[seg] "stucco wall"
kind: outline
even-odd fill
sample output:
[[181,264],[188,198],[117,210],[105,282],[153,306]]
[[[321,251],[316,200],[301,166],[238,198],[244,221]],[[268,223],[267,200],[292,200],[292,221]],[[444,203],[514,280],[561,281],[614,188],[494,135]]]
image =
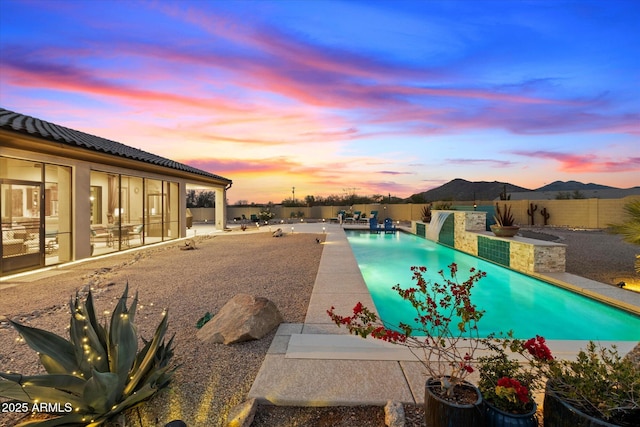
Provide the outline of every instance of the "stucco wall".
[[[512,207],[512,212],[518,225],[527,226],[530,222],[530,218],[527,213],[531,203],[538,206],[534,214],[534,224],[537,226],[545,224],[541,212],[545,207],[550,215],[547,225],[556,226],[595,229],[600,228],[605,228],[612,223],[619,223],[625,221],[626,217],[624,206],[633,200],[640,199],[640,196],[630,196],[620,199],[588,199],[499,201],[500,206],[505,204]],[[387,217],[402,221],[421,221],[424,204],[357,204],[352,206],[322,206],[289,208],[280,206],[274,206],[271,211],[275,213],[275,218],[287,220],[298,218],[297,213],[302,211],[304,219],[325,220],[336,217],[340,210],[344,210],[348,213],[359,211],[364,214],[368,215],[374,210],[378,211],[378,217],[381,221]],[[257,214],[265,208],[254,206],[228,206],[227,216],[230,221],[235,217],[241,217],[243,213],[248,218],[253,214]],[[458,206],[462,209],[473,210],[472,202],[455,202],[453,206]],[[478,203],[479,208],[486,206],[493,207],[496,202],[483,201]]]

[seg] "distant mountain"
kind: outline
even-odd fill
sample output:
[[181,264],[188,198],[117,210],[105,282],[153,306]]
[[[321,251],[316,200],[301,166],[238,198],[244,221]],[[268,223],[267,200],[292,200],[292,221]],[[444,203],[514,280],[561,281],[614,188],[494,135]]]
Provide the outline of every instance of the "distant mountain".
[[513,195],[513,199],[518,200],[530,198],[555,198],[558,193],[579,191],[585,197],[615,198],[638,193],[638,186],[627,190],[593,183],[586,184],[576,181],[556,181],[534,190],[524,188],[508,183],[495,181],[491,182],[482,181],[478,182],[473,182],[462,179],[455,179],[439,187],[411,196],[411,199],[422,195],[427,202],[438,201],[457,201],[490,200],[499,199],[502,192],[506,189],[507,195]]
[[573,191],[594,190],[615,189],[617,188],[608,186],[592,183],[585,184],[577,181],[556,181],[539,188],[533,191]]
[[478,182],[473,182],[462,179],[455,179],[437,188],[418,194],[423,196],[426,201],[461,201],[484,200],[493,200],[500,197],[500,195],[506,188],[507,194],[514,192],[526,192],[531,190],[508,183],[495,181],[491,182],[482,181]]

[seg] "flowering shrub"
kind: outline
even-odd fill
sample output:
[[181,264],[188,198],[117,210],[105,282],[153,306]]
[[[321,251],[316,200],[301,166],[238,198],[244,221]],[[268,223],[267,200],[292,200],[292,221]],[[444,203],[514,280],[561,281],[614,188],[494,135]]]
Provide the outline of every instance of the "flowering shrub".
[[609,348],[598,346],[593,342],[589,342],[586,350],[580,350],[575,361],[562,360],[550,365],[548,387],[561,399],[582,412],[609,423],[625,427],[630,426],[637,426],[640,419],[640,365],[630,357],[623,357],[619,355],[616,347]]
[[[494,339],[494,336],[485,341],[490,351],[489,355],[478,358],[478,368],[480,375],[479,387],[485,400],[502,411],[517,414],[529,413],[534,407],[532,393],[544,386],[543,380],[554,359],[543,337],[538,336],[525,341],[511,338],[513,333],[509,332],[507,338]],[[507,350],[522,357],[524,362],[509,357]]]
[[335,313],[333,307],[326,312],[338,326],[346,326],[351,333],[365,338],[369,336],[389,342],[404,345],[412,352],[423,365],[431,378],[440,382],[441,389],[445,395],[452,396],[454,387],[462,383],[473,370],[472,363],[475,351],[483,345],[478,333],[477,322],[482,318],[484,311],[478,310],[471,300],[471,289],[487,273],[470,268],[470,277],[461,284],[457,278],[457,265],[453,262],[449,267],[449,278],[441,270],[442,283],[426,281],[423,274],[427,271],[426,267],[411,266],[412,276],[415,285],[406,289],[397,284],[393,288],[400,297],[409,302],[416,312],[415,322],[420,326],[413,326],[402,322],[397,325],[388,325],[373,312],[359,303],[354,307],[352,316],[342,316]]
[[516,379],[507,377],[503,377],[498,380],[495,389],[496,396],[509,402],[515,404],[525,404],[530,403],[529,390]]

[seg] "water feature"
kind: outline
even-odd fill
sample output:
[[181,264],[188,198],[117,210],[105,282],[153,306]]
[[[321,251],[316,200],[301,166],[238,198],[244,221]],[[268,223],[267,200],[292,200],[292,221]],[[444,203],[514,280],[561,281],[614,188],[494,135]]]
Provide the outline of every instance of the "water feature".
[[438,241],[439,234],[441,230],[443,225],[447,218],[451,213],[446,211],[433,211],[431,220],[428,227],[426,231],[426,238],[433,241]]
[[479,308],[487,311],[479,325],[481,334],[486,335],[492,332],[513,330],[518,338],[528,338],[537,334],[556,340],[601,340],[640,341],[640,317],[552,285],[414,235],[398,233],[392,235],[374,234],[354,230],[346,233],[363,276],[380,316],[392,325],[400,321],[411,323],[415,315],[411,306],[400,298],[391,288],[395,283],[407,288],[412,285],[410,267],[414,265],[422,265],[428,268],[425,277],[432,281],[442,280],[437,271],[448,271],[447,266],[453,262],[458,263],[459,279],[465,280],[471,267],[487,272],[487,276],[475,285],[472,298]]

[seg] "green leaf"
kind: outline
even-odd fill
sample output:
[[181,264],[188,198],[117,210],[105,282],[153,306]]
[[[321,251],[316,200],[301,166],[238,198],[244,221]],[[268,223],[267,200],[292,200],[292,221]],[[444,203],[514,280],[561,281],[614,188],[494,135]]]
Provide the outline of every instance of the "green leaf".
[[12,374],[0,372],[0,377],[19,384],[34,386],[54,388],[81,396],[86,380],[77,376],[72,375],[54,374],[29,376],[25,376],[20,374]]
[[149,384],[145,384],[142,388],[138,390],[116,405],[114,409],[104,415],[105,419],[110,417],[132,407],[149,398],[158,391],[158,388],[154,387]]
[[137,308],[138,300],[138,292],[137,290],[134,298],[129,309],[129,314],[130,322],[134,323],[135,321],[135,316]]
[[158,349],[163,343],[164,336],[167,329],[168,317],[168,313],[165,313],[162,320],[158,326],[144,358],[141,362],[137,370],[133,373],[132,377],[124,390],[124,395],[130,395],[140,381],[146,374],[148,370],[152,367]]
[[26,326],[13,321],[9,321],[18,331],[30,347],[41,355],[46,355],[57,363],[49,365],[56,368],[53,372],[48,369],[45,364],[45,368],[49,373],[69,373],[80,370],[76,362],[74,348],[70,342],[50,332],[43,330]]
[[[86,378],[91,378],[91,371],[94,367],[101,372],[108,371],[108,353],[106,347],[103,346],[103,342],[94,328],[98,325],[94,314],[89,314],[87,305],[79,303],[77,294],[75,303],[72,307],[72,313],[69,332],[72,344],[74,345],[77,362]],[[91,293],[88,294],[87,301],[91,301]],[[95,322],[90,321],[92,316]],[[90,312],[93,313],[93,308]]]
[[85,304],[85,308],[87,315],[89,321],[92,326],[94,331],[96,334],[102,348],[106,350],[108,347],[108,341],[106,329],[98,322],[93,302],[92,292],[90,291],[87,297]]
[[128,283],[124,291],[115,308],[111,318],[110,328],[108,333],[109,343],[109,365],[110,371],[116,373],[119,378],[118,388],[123,389],[128,381],[131,369],[136,359],[137,351],[137,336],[134,324],[131,321],[126,305],[128,290]]
[[0,396],[24,402],[33,403],[37,401],[43,402],[58,403],[62,405],[66,403],[71,403],[74,408],[86,409],[86,406],[80,397],[72,393],[69,393],[55,388],[32,385],[20,385],[19,383],[3,379],[0,383]]
[[120,394],[118,386],[119,379],[117,374],[109,372],[103,373],[94,370],[91,378],[86,383],[83,394],[84,402],[98,413],[105,413],[111,410]]

